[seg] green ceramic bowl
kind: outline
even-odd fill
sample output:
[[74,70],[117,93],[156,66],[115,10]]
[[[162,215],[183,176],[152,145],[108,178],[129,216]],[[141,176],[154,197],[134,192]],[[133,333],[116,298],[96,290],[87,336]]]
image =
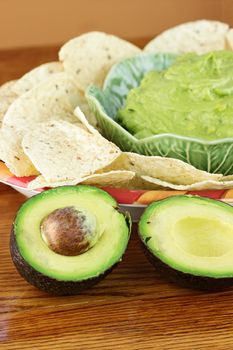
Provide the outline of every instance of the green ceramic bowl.
[[138,86],[146,73],[152,70],[161,71],[172,65],[177,56],[173,54],[164,54],[160,53],[154,54],[146,54],[144,53],[125,60],[113,66],[106,78],[102,89],[92,85],[86,90],[86,97],[90,107],[96,116],[99,127],[104,137],[115,143],[124,151],[132,151],[140,154],[167,157],[176,158],[184,161],[200,169],[213,173],[221,173],[225,175],[233,174],[233,138],[228,138],[209,141],[171,134],[160,134],[138,140],[120,125],[116,121],[116,116],[119,109],[123,107],[128,93],[131,89]]

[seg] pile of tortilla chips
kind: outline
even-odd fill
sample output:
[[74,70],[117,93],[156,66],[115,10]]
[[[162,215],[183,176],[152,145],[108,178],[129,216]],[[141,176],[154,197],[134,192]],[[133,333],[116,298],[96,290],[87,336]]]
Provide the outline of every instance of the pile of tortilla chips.
[[[8,82],[0,87],[0,158],[14,175],[20,177],[34,175],[38,176],[29,184],[30,189],[68,185],[75,185],[81,183],[100,186],[123,187],[131,189],[156,189],[162,187],[183,190],[219,189],[233,187],[232,177],[224,177],[220,174],[212,174],[199,170],[188,164],[176,159],[148,156],[127,152],[122,152],[118,147],[107,140],[97,131],[95,119],[87,104],[85,97],[85,89],[92,83],[102,86],[106,75],[112,65],[125,58],[139,54],[141,50],[132,44],[115,36],[97,32],[91,32],[75,38],[64,44],[59,53],[59,61],[47,63],[33,69],[18,80]],[[227,49],[233,49],[233,29],[229,29],[227,24],[219,22],[203,20],[180,25],[163,33],[147,44],[144,50],[148,52],[180,52],[195,51],[200,53],[212,50]]]

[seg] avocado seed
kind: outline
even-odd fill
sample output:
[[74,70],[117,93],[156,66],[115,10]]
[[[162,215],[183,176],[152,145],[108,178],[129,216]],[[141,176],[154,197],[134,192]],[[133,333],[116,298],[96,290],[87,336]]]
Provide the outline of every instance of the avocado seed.
[[72,206],[69,207],[59,208],[50,213],[47,217],[45,217],[41,223],[41,231],[42,237],[50,249],[59,254],[67,256],[74,256],[83,253],[92,247],[97,241],[100,236],[100,234],[97,229],[96,217],[92,214],[83,210],[79,210]]

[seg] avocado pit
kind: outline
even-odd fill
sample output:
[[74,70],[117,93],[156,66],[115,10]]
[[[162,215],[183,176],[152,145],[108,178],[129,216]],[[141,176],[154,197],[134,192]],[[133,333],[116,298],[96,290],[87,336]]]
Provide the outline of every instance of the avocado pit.
[[43,239],[50,249],[56,253],[67,256],[75,256],[83,253],[90,249],[96,243],[100,236],[100,232],[98,232],[96,219],[94,215],[84,210],[80,210],[72,206],[61,208],[55,210],[42,220],[41,225],[41,234]]

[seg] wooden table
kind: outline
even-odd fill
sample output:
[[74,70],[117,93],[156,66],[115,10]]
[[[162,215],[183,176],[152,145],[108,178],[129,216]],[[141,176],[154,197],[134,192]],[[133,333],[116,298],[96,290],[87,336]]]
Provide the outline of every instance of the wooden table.
[[[180,288],[163,280],[158,275],[145,258],[138,243],[135,226],[129,248],[122,263],[103,281],[93,288],[78,296],[66,297],[59,297],[49,296],[26,283],[17,273],[11,261],[9,250],[9,234],[12,221],[17,209],[26,198],[4,185],[0,185],[0,349],[42,349],[50,350],[61,349],[90,350],[98,349],[145,350],[149,349],[170,350],[194,350],[205,349],[224,350],[233,349],[233,289],[218,293],[204,293]],[[0,52],[0,83],[10,79],[16,78],[34,66],[50,60],[56,59],[57,48],[41,48],[37,49],[14,50],[10,52]]]

